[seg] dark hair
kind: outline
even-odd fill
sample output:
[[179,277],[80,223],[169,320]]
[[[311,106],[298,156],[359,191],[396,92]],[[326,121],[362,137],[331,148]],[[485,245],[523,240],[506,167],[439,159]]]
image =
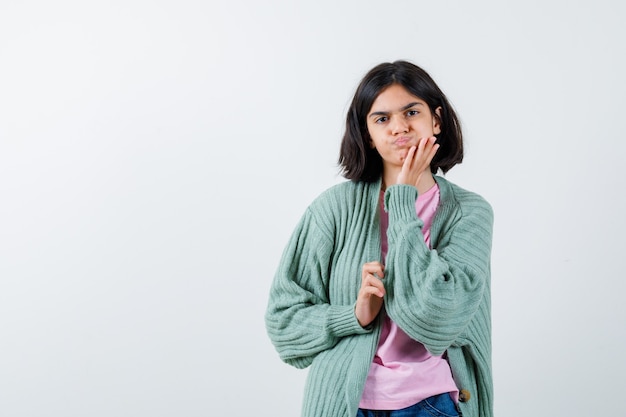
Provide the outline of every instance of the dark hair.
[[[377,180],[382,174],[383,162],[377,150],[370,146],[370,139],[366,119],[373,103],[381,92],[393,84],[402,85],[408,92],[426,102],[433,116],[439,118],[441,132],[436,137],[440,146],[431,163],[431,172],[436,173],[440,168],[444,174],[455,165],[463,161],[463,141],[460,123],[451,105],[444,94],[429,75],[421,68],[406,61],[396,61],[392,63],[382,63],[370,70],[359,84],[347,113],[346,122],[346,130],[341,143],[339,161],[343,176],[349,180],[372,182]],[[441,108],[439,117],[434,111],[439,107]]]

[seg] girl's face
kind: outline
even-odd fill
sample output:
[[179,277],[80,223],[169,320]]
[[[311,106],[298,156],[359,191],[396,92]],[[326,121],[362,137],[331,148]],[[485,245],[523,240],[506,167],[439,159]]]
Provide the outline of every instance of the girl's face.
[[[398,84],[393,84],[381,92],[375,100],[367,116],[367,126],[371,140],[370,145],[377,150],[383,160],[383,169],[387,171],[401,168],[410,147],[416,145],[421,138],[431,137],[441,132],[439,119],[432,114],[426,102],[410,93],[402,86]],[[440,107],[436,111],[439,116]]]

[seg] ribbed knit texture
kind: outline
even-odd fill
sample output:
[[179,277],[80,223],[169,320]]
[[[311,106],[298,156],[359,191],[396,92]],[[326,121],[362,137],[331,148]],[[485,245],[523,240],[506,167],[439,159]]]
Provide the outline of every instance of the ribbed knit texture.
[[[353,311],[361,282],[362,264],[381,259],[378,201],[381,183],[375,183],[347,182],[336,185],[320,195],[308,208],[298,224],[284,252],[272,285],[265,319],[267,331],[282,360],[298,368],[311,366],[306,383],[302,413],[304,417],[354,417],[380,334],[381,324],[377,321],[367,329],[361,328]],[[407,334],[425,345],[432,354],[439,355],[446,351],[457,387],[471,392],[471,400],[460,404],[464,417],[492,417],[492,401],[490,295],[490,259],[493,217],[491,207],[482,197],[460,188],[441,177],[435,177],[440,189],[440,204],[431,227],[431,250],[425,244],[421,228],[423,224],[415,212],[416,188],[404,185],[390,185],[385,194],[385,207],[389,214],[388,245],[384,282],[386,290],[385,307],[390,318]]]

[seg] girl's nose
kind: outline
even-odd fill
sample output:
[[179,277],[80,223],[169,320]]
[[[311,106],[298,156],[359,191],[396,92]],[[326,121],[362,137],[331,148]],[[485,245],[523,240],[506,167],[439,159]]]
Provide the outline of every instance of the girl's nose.
[[394,117],[391,125],[392,133],[395,134],[399,134],[408,132],[408,124],[404,118],[400,117]]

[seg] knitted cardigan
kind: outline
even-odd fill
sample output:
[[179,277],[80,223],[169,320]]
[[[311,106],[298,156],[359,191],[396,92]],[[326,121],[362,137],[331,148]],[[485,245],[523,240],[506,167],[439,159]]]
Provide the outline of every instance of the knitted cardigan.
[[[361,270],[364,263],[382,259],[378,203],[381,184],[379,180],[373,183],[348,181],[335,185],[316,198],[304,213],[286,247],[271,286],[265,321],[268,334],[283,361],[298,368],[311,367],[306,381],[302,412],[303,417],[354,417],[377,346],[382,326],[380,318],[366,328],[360,327],[355,315],[355,305],[361,282]],[[425,244],[422,229],[423,223],[415,213],[416,188],[408,185],[391,185],[384,194],[385,209],[389,215],[387,256],[383,281],[386,289],[384,304],[386,313],[408,335],[423,344],[434,355],[446,354],[455,382],[466,398],[459,404],[464,417],[493,417],[491,359],[490,263],[493,217],[491,206],[479,195],[465,190],[438,176],[434,177],[440,188],[440,202],[431,227],[431,249]]]

